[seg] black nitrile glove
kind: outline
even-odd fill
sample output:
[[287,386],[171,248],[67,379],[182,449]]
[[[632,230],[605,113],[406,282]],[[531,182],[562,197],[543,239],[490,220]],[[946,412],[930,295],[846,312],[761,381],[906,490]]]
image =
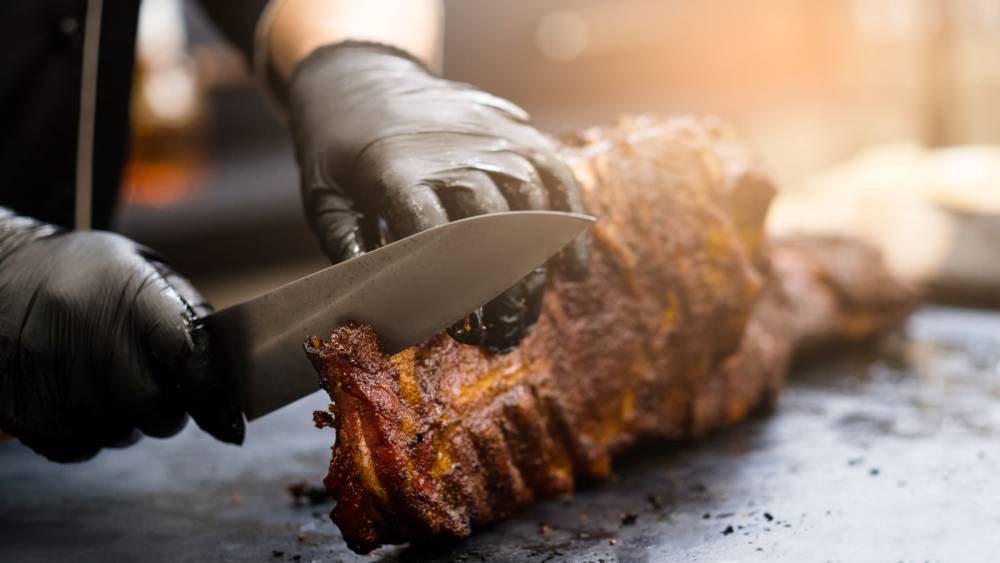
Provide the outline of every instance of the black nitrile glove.
[[66,232],[0,208],[0,428],[52,460],[63,462],[85,460],[103,448],[132,444],[142,433],[159,438],[173,435],[183,427],[188,412],[203,429],[222,441],[241,444],[244,430],[242,413],[226,400],[219,379],[209,367],[208,338],[199,319],[211,309],[193,288],[150,251],[121,236],[103,232]]
[[[425,67],[401,51],[378,44],[347,42],[318,49],[297,66],[288,85],[287,100],[300,170],[304,204],[309,219],[328,257],[338,263],[386,242],[379,222],[388,228],[387,238],[402,238],[452,220],[491,212],[550,209],[583,212],[576,179],[555,153],[553,142],[530,125],[527,114],[514,104],[471,87],[434,76]],[[449,332],[460,341],[505,350],[515,346],[538,319],[546,269],[539,269]],[[581,237],[560,257],[564,270],[575,278],[586,273],[586,241]]]

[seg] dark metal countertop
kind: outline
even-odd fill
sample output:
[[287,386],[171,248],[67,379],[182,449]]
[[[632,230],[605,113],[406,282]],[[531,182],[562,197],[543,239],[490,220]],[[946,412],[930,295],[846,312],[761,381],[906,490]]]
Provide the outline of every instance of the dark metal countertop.
[[572,497],[541,502],[467,540],[430,551],[386,547],[367,557],[350,553],[326,515],[331,505],[294,506],[285,487],[304,478],[318,483],[328,462],[331,433],[312,429],[310,411],[326,404],[319,394],[252,425],[244,448],[219,445],[190,427],[173,440],[145,440],[131,449],[104,452],[88,464],[52,465],[15,442],[0,445],[0,561],[405,561],[429,559],[439,561],[991,561],[1000,558],[1000,314],[927,307],[912,320],[902,358],[873,362],[839,361],[796,373],[776,412],[694,445],[645,447],[618,460],[612,482],[580,490]]

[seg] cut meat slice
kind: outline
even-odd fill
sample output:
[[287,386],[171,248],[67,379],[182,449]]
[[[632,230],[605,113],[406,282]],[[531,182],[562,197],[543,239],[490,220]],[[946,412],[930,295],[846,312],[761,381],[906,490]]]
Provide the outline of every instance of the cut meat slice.
[[582,184],[586,208],[599,219],[593,230],[590,274],[579,282],[550,278],[540,323],[513,353],[501,355],[457,343],[443,334],[391,357],[383,353],[373,329],[356,325],[338,328],[327,343],[313,337],[305,348],[334,402],[329,413],[317,413],[317,423],[334,427],[338,433],[326,485],[338,501],[332,515],[351,548],[364,553],[382,544],[467,536],[474,529],[502,518],[539,497],[568,491],[579,481],[607,478],[612,455],[641,439],[673,440],[694,437],[743,419],[777,397],[793,354],[831,344],[865,342],[898,326],[914,305],[913,293],[888,275],[876,253],[849,241],[808,239],[768,242],[763,239],[764,216],[774,189],[722,126],[705,120],[639,118],[625,121],[615,128],[588,131],[569,141],[565,153]]

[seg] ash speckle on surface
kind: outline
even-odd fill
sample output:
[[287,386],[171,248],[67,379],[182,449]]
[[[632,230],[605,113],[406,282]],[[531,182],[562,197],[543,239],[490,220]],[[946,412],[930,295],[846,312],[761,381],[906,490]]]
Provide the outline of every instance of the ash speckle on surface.
[[655,510],[661,510],[664,506],[662,498],[658,494],[651,493],[647,495],[646,499],[650,506]]
[[732,525],[728,525],[722,532],[723,535],[729,535],[734,533],[735,531]]

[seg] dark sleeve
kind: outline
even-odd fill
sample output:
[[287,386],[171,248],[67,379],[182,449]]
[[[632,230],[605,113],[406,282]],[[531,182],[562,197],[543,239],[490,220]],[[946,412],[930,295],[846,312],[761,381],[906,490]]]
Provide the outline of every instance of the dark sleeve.
[[254,35],[257,22],[269,0],[199,0],[206,13],[219,30],[237,47],[242,51],[249,61],[253,61]]

